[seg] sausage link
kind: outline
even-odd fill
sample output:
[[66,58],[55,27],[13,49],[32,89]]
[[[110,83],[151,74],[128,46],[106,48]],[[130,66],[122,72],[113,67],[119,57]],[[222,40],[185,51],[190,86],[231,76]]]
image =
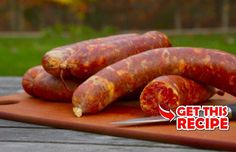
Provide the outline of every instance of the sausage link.
[[81,48],[81,50],[76,52],[65,61],[67,65],[67,69],[69,69],[72,74],[73,75],[78,78],[87,78],[98,71],[107,66],[115,62],[125,58],[132,55],[145,51],[156,48],[165,47],[170,47],[171,45],[166,35],[160,32],[155,31],[151,31],[141,35],[133,36],[134,37],[129,37],[126,39],[120,39],[115,41],[111,41],[106,43],[93,45],[88,45],[87,47]]
[[65,80],[64,84],[60,79],[53,76],[49,74],[44,70],[42,66],[38,66],[32,68],[27,71],[23,77],[22,84],[23,87],[26,92],[31,95],[35,97],[38,97],[43,99],[56,101],[71,102],[73,92],[76,88],[76,87],[82,82],[76,79]]
[[[72,44],[59,47],[53,49],[45,54],[42,59],[42,64],[45,70],[49,73],[53,75],[53,76],[60,77],[61,71],[61,66],[64,66],[65,63],[62,62],[64,62],[75,52],[80,51],[82,47],[83,48],[93,44],[98,44],[112,41],[116,40],[123,39],[135,36],[138,34],[121,34],[119,35],[111,36],[100,38],[93,39],[79,42]],[[71,75],[69,71],[65,69],[64,68],[63,75],[65,77],[70,77]]]
[[126,94],[144,86],[149,82],[155,78],[162,75],[180,75],[185,77],[214,87],[229,93],[230,94],[236,96],[236,58],[234,55],[221,51],[210,49],[185,47],[175,47],[171,48],[162,48],[150,50],[136,55],[131,56],[125,59],[108,66],[89,78],[76,89],[73,95],[72,99],[74,106],[73,110],[77,116],[81,116],[84,113],[94,113],[103,109],[112,102],[118,98]]
[[203,101],[207,101],[210,98],[216,93],[215,89],[209,86],[201,84],[189,79],[176,75],[167,75],[165,76],[161,76],[156,78],[146,85],[142,92],[140,96],[140,105],[142,110],[149,115],[158,115],[159,113],[159,105],[160,105],[166,110],[171,110],[175,111],[178,106],[183,105],[190,105],[202,103]]
[[25,73],[22,79],[22,86],[25,91],[29,94],[33,96],[35,96],[35,95],[32,89],[33,87],[35,78],[39,75],[38,74],[44,71],[42,67],[43,66],[36,66],[32,68],[31,68],[25,72]]

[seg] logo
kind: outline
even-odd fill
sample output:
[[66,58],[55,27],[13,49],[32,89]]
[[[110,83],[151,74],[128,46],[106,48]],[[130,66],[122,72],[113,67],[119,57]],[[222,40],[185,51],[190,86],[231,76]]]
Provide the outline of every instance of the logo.
[[159,104],[159,109],[160,115],[164,118],[169,120],[170,122],[174,120],[176,121],[176,129],[179,130],[217,130],[215,129],[224,130],[229,130],[229,120],[228,116],[229,110],[227,106],[200,106],[192,105],[184,106],[180,106],[177,108],[175,114],[171,109],[170,111],[164,110]]

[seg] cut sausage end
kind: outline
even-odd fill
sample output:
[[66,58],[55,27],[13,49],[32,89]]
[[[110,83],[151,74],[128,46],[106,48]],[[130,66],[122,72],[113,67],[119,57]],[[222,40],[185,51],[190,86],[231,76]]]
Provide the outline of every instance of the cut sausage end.
[[142,110],[146,113],[150,115],[158,115],[159,113],[159,105],[161,105],[163,109],[176,111],[177,107],[181,105],[187,105],[198,104],[204,101],[206,101],[216,93],[215,89],[209,86],[204,85],[196,82],[190,79],[185,78],[177,75],[165,75],[167,76],[162,76],[158,77],[149,83],[143,90],[140,97],[140,103]]
[[73,107],[73,111],[76,117],[81,117],[82,115],[82,109],[78,107]]
[[141,94],[140,99],[140,105],[142,110],[146,113],[150,115],[159,115],[159,104],[166,110],[171,110],[169,109],[175,110],[179,103],[178,93],[177,91],[172,85],[165,82],[154,80],[145,87]]

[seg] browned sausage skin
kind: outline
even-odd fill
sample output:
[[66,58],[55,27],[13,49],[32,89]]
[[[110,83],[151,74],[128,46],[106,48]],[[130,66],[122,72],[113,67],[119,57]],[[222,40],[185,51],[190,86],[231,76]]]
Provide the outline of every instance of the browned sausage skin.
[[[66,61],[72,54],[76,52],[81,50],[81,49],[90,45],[93,45],[108,42],[121,39],[125,39],[130,37],[137,36],[137,34],[133,33],[135,34],[123,34],[112,36],[105,37],[99,38],[83,41],[76,43],[59,47],[53,49],[45,54],[42,59],[42,65],[46,71],[54,76],[59,77],[60,77],[61,71],[62,70],[61,67],[65,67]],[[71,75],[69,70],[63,69],[63,76],[66,77],[72,76]]]
[[146,85],[142,92],[140,96],[140,104],[141,108],[146,114],[151,115],[158,115],[159,113],[159,105],[160,105],[166,110],[172,109],[174,112],[178,106],[183,105],[190,105],[202,103],[202,102],[207,100],[211,97],[216,93],[216,90],[213,88],[183,77],[182,76],[174,75],[168,75],[164,76],[161,76],[156,78]]
[[39,75],[38,74],[42,72],[43,71],[44,71],[42,67],[43,66],[36,66],[32,68],[31,68],[25,72],[25,73],[22,79],[22,85],[24,90],[29,94],[33,96],[35,96],[35,95],[32,89],[33,87],[35,78]]
[[76,52],[72,55],[66,60],[67,68],[70,72],[73,75],[78,78],[87,78],[98,71],[107,66],[115,62],[125,58],[132,55],[152,49],[156,48],[165,47],[170,47],[171,45],[166,35],[160,32],[155,31],[145,32],[144,34],[126,38],[127,39],[121,39],[114,41],[110,41],[102,44],[90,45],[86,46],[88,47],[81,48],[81,50]]
[[205,84],[218,88],[235,96],[236,94],[236,58],[234,55],[221,51],[210,49],[183,47],[174,47],[172,48],[163,48],[150,50],[127,58],[105,68],[89,78],[76,89],[72,99],[74,106],[74,111],[77,116],[81,116],[84,113],[94,113],[103,109],[112,102],[118,98],[141,87],[143,87],[154,78],[163,75],[180,75]]
[[65,80],[66,88],[63,83],[59,78],[54,77],[46,72],[42,67],[43,66],[38,66],[32,68],[27,71],[23,77],[22,81],[22,85],[25,91],[29,94],[35,97],[38,97],[43,99],[56,101],[71,102],[73,92],[76,88],[76,87],[82,82],[76,79]]

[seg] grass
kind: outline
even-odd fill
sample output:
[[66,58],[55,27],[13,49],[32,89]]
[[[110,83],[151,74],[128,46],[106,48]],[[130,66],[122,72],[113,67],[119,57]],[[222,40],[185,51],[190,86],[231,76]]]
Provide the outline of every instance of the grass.
[[[78,39],[53,37],[49,38],[32,38],[26,37],[6,38],[0,37],[0,76],[10,76],[8,75],[17,76],[22,76],[27,69],[33,66],[40,64],[41,58],[45,52],[53,48],[58,46],[75,42],[80,40]],[[186,35],[170,36],[171,41],[174,46],[188,46],[201,47],[218,49],[227,51],[236,54],[236,34],[232,34],[224,35],[214,34],[216,35]]]
[[46,38],[48,39],[42,38],[0,38],[0,75],[2,76],[13,75],[20,76],[29,68],[36,65],[40,64],[41,60],[41,58],[45,52],[57,46],[73,42],[74,41],[70,39],[52,38]]
[[225,35],[221,34],[215,34],[213,35],[184,35],[174,36],[170,36],[170,39],[174,47],[175,46],[185,46],[200,47],[217,49],[226,51],[231,53],[236,54],[236,34],[229,34]]

